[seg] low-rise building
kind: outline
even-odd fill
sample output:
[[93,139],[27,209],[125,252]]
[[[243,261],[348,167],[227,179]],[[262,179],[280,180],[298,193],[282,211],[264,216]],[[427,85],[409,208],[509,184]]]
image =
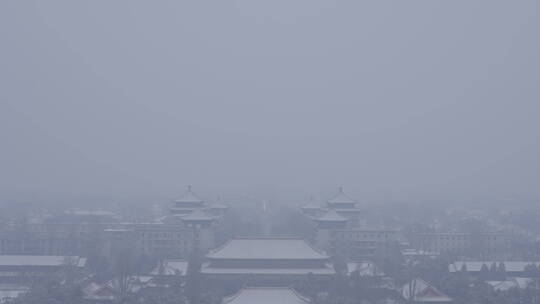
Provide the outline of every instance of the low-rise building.
[[260,280],[269,279],[281,279],[288,281],[304,277],[308,275],[319,278],[328,278],[336,273],[327,254],[312,247],[304,240],[300,238],[274,237],[262,237],[260,238],[235,238],[206,255],[206,260],[201,269],[202,274],[209,278],[231,279],[248,278]]
[[420,250],[438,253],[443,253],[461,257],[488,259],[504,259],[509,254],[511,245],[511,235],[504,233],[495,232],[487,233],[474,233],[452,232],[433,232],[431,233],[416,233],[413,237],[412,243],[414,247]]

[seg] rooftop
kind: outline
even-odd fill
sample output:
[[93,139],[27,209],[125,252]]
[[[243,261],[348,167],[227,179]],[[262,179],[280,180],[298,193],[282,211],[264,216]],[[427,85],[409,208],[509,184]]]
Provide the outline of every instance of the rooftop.
[[310,300],[300,295],[290,288],[268,287],[260,287],[258,288],[244,288],[234,295],[224,298],[222,302],[224,304],[251,304],[255,303],[260,304],[303,304],[310,303]]
[[411,298],[409,284],[413,284],[413,294],[412,298],[414,299],[416,303],[424,303],[422,302],[431,303],[451,303],[452,299],[450,298],[430,284],[425,281],[421,279],[415,279],[403,286],[402,293],[403,297],[407,300]]
[[204,203],[204,201],[195,194],[192,190],[191,186],[188,186],[186,191],[184,195],[180,198],[173,201],[176,203]]
[[338,193],[334,198],[329,200],[328,203],[331,204],[352,204],[356,203],[356,201],[347,196],[344,192],[342,187],[339,187],[338,192]]
[[247,274],[252,275],[273,275],[280,276],[287,275],[300,276],[304,276],[310,274],[324,276],[334,275],[336,272],[331,264],[326,264],[325,266],[318,268],[222,268],[212,267],[206,262],[201,269],[201,273],[205,274],[214,275],[243,275]]
[[21,255],[0,255],[0,266],[52,266],[73,265],[79,267],[84,267],[86,263],[86,258],[82,258],[77,256],[43,256]]
[[525,271],[528,265],[540,266],[540,262],[538,261],[535,262],[531,261],[506,261],[502,262],[494,261],[456,261],[448,266],[449,272],[456,272],[461,271],[463,265],[468,272],[477,272],[481,271],[483,264],[489,269],[494,262],[497,268],[501,262],[504,265],[506,272],[521,272]]
[[317,250],[312,247],[304,240],[300,238],[272,237],[263,237],[261,238],[234,238],[222,246],[208,254],[206,258],[215,259],[288,259],[292,260],[297,259],[325,259],[330,258],[325,254]]
[[164,261],[156,266],[150,273],[152,275],[163,275],[167,276],[174,275],[187,275],[188,262],[184,260],[169,259]]

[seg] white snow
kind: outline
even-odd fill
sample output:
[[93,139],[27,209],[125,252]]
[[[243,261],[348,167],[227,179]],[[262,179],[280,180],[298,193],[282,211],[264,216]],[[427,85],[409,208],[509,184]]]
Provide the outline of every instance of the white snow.
[[236,294],[229,297],[224,298],[222,302],[224,304],[255,304],[253,303],[262,304],[302,304],[311,303],[308,299],[300,295],[290,288],[267,287],[263,288],[245,288],[241,290]]
[[82,258],[77,256],[42,256],[20,255],[0,255],[0,267],[3,266],[50,266],[73,265],[79,267],[84,267],[86,263],[86,258]]
[[168,259],[170,260],[167,260],[163,261],[163,265],[159,265],[159,264],[152,270],[150,274],[153,275],[163,275],[167,276],[178,275],[185,275],[187,274],[188,262],[184,260]]
[[235,238],[231,240],[223,246],[208,254],[206,258],[215,259],[292,259],[328,259],[329,257],[322,252],[316,250],[308,244],[303,239],[297,238],[281,238]]

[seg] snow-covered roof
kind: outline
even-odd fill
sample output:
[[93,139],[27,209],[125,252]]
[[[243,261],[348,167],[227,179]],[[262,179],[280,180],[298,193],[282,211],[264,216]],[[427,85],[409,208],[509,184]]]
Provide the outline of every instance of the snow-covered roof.
[[486,281],[486,283],[492,286],[495,291],[506,291],[513,288],[525,289],[526,288],[534,281],[532,278],[508,278],[507,280],[501,281]]
[[184,260],[168,259],[170,260],[165,260],[162,264],[158,264],[150,273],[152,275],[163,275],[167,276],[176,275],[185,275],[187,274],[188,262]]
[[233,275],[242,274],[265,275],[306,275],[310,274],[317,275],[334,275],[335,271],[332,265],[328,264],[323,267],[319,268],[218,268],[212,267],[206,262],[201,269],[201,273],[205,274],[220,275]]
[[204,201],[200,198],[192,191],[191,186],[189,186],[188,185],[186,193],[180,198],[173,201],[176,203],[203,203]]
[[52,256],[12,255],[0,255],[0,266],[54,266],[71,265],[79,267],[84,267],[86,263],[86,258],[75,256]]
[[421,279],[415,279],[410,282],[404,285],[402,289],[402,296],[408,301],[411,297],[411,285],[412,287],[412,297],[416,303],[424,303],[422,302],[431,303],[451,303],[452,299],[447,296],[443,293],[430,284],[425,281]]
[[378,269],[374,263],[366,261],[367,262],[351,262],[347,263],[347,270],[349,275],[356,271],[358,271],[359,275],[362,276],[383,276],[384,274],[383,272]]
[[356,201],[347,196],[344,192],[342,187],[339,187],[338,192],[338,194],[333,198],[329,200],[328,201],[329,204],[352,204],[356,203]]
[[[498,268],[500,262],[496,261],[456,261],[448,266],[449,272],[457,272],[461,270],[464,264],[467,271],[470,272],[477,272],[481,271],[483,264],[489,269],[494,262]],[[524,261],[505,261],[501,263],[504,263],[505,271],[510,272],[521,272],[525,271],[526,267],[533,264],[540,267],[540,262]]]
[[315,219],[317,221],[336,222],[344,222],[348,220],[344,217],[340,215],[334,210],[330,210],[320,217]]
[[279,304],[303,304],[310,303],[309,299],[300,295],[291,288],[275,287],[258,287],[256,288],[244,288],[234,295],[224,298],[222,302],[224,304]]
[[99,301],[111,301],[115,299],[115,293],[112,287],[106,284],[100,284],[92,282],[85,286],[82,290],[84,299],[88,300]]
[[313,248],[304,240],[300,238],[272,237],[263,237],[261,238],[233,238],[224,245],[208,254],[206,258],[215,259],[325,259],[329,258],[326,254]]

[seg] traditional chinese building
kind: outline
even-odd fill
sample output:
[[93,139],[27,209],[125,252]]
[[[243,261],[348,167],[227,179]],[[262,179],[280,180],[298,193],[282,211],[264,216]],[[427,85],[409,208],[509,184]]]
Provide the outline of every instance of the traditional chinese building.
[[298,238],[276,237],[262,237],[258,238],[234,238],[225,244],[206,255],[206,261],[203,265],[201,272],[208,278],[238,279],[247,278],[259,281],[269,279],[275,281],[283,280],[285,282],[293,279],[304,278],[308,275],[319,278],[327,278],[335,274],[335,270],[331,264],[329,256],[309,245],[305,240]]
[[283,304],[308,304],[312,302],[307,298],[301,295],[291,288],[271,287],[259,287],[257,288],[244,288],[242,289],[232,296],[226,297],[222,300],[222,304],[276,304],[276,303]]
[[302,212],[316,223],[316,230],[314,242],[317,246],[331,254],[341,254],[353,260],[370,260],[376,258],[381,258],[390,257],[399,252],[398,235],[398,231],[390,229],[386,229],[371,227],[367,226],[361,209],[358,205],[356,201],[345,194],[342,188],[339,188],[337,194],[326,202],[326,205],[318,208],[312,203],[302,207]]

